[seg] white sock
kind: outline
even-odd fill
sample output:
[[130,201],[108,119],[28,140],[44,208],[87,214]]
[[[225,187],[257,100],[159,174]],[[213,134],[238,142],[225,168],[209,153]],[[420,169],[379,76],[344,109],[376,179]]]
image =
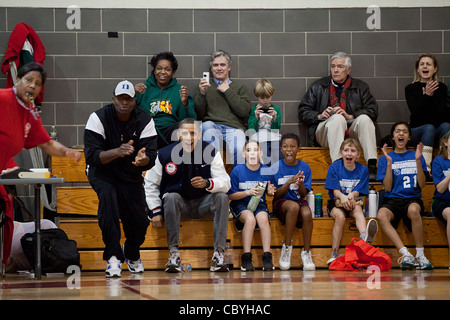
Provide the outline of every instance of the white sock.
[[421,248],[416,248],[416,257],[420,256],[424,256],[424,249],[423,247]]
[[402,256],[408,255],[410,254],[407,248],[406,247],[402,247],[399,251]]

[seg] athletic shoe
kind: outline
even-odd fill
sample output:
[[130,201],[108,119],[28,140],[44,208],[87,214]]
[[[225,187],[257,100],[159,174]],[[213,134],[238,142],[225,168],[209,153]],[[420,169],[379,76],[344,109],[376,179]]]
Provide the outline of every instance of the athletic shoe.
[[[133,261],[126,258],[124,254],[124,259],[127,265],[130,272],[135,273],[143,273],[144,271],[144,267],[142,262],[140,258],[137,260]],[[124,249],[125,244],[123,244],[122,249],[123,252],[125,252]]]
[[302,250],[301,255],[301,259],[304,271],[314,271],[315,269],[315,265],[313,262],[311,255],[311,251],[308,251]]
[[366,230],[362,233],[360,238],[369,244],[372,245],[374,238],[378,230],[378,224],[376,219],[370,219],[367,225]]
[[253,271],[255,270],[253,265],[252,262],[252,255],[250,252],[246,252],[242,254],[241,259],[241,271]]
[[181,272],[181,263],[180,254],[178,250],[175,250],[170,252],[170,256],[169,257],[168,262],[165,267],[165,272],[172,273],[176,273]]
[[290,265],[292,250],[292,245],[290,246],[288,246],[284,243],[283,242],[281,253],[279,260],[279,266],[280,270],[288,270],[290,269]]
[[273,264],[273,260],[272,253],[268,252],[264,252],[262,256],[263,266],[262,270],[265,271],[271,271],[275,269],[274,265]]
[[331,256],[329,260],[327,262],[327,266],[331,266],[330,265],[333,261],[339,257],[339,254],[337,250],[333,250],[331,254]]
[[235,219],[235,228],[237,232],[241,232],[243,229],[244,225],[245,224],[237,219]]
[[397,262],[401,265],[401,269],[404,270],[408,269],[417,268],[419,265],[416,259],[409,253],[399,258]]
[[429,261],[424,255],[418,255],[420,256],[416,256],[415,258],[418,264],[417,269],[426,270],[432,270],[433,268],[433,266]]
[[122,264],[121,261],[116,258],[116,256],[112,256],[107,262],[107,267],[105,271],[106,275],[107,278],[116,277],[121,277]]
[[213,255],[211,264],[210,271],[215,272],[228,272],[229,270],[228,266],[224,261],[224,253],[216,250]]

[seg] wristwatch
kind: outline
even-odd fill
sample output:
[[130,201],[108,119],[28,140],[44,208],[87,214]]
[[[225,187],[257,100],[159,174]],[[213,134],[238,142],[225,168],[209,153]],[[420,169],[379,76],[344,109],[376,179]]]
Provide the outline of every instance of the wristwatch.
[[206,189],[210,188],[211,184],[211,181],[208,179],[204,179],[204,180],[206,184],[206,188],[205,186]]

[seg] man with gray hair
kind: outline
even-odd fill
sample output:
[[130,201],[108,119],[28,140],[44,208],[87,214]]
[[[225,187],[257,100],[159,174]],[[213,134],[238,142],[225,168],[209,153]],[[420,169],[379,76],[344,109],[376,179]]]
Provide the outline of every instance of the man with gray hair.
[[222,150],[223,141],[226,145],[229,159],[231,159],[233,165],[244,162],[241,153],[246,140],[244,132],[246,123],[251,109],[251,103],[247,86],[230,79],[231,63],[231,58],[229,54],[221,49],[211,54],[210,59],[210,71],[213,77],[209,81],[203,77],[193,95],[195,107],[195,111],[199,119],[203,121],[202,127],[203,137],[204,141],[211,143],[218,150]]
[[340,151],[340,146],[346,137],[356,138],[360,141],[369,170],[369,181],[376,181],[377,152],[375,123],[378,115],[378,105],[371,93],[368,85],[363,81],[350,77],[351,65],[351,59],[345,52],[338,52],[333,55],[330,60],[331,75],[315,81],[308,90],[300,102],[298,109],[299,120],[307,126],[310,145],[318,145],[330,148],[330,157],[333,162],[341,158]]

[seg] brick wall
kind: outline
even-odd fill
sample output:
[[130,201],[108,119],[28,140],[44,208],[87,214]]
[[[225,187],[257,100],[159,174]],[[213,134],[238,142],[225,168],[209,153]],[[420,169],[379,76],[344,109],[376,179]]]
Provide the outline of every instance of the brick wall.
[[[17,23],[24,22],[35,28],[46,48],[47,56],[44,66],[49,75],[45,90],[42,118],[45,126],[56,125],[61,142],[67,145],[83,144],[83,129],[90,113],[111,101],[112,90],[117,82],[125,78],[133,82],[144,82],[151,70],[147,62],[154,53],[172,50],[180,63],[176,76],[179,82],[188,86],[191,93],[197,85],[203,71],[208,70],[208,54],[217,49],[224,49],[232,55],[233,62],[231,74],[234,79],[245,83],[252,92],[254,82],[260,77],[266,77],[275,83],[276,92],[272,101],[282,109],[282,132],[298,132],[303,144],[307,143],[305,126],[298,124],[297,107],[302,96],[314,80],[328,74],[328,59],[335,51],[344,51],[351,54],[353,59],[352,75],[367,82],[379,104],[379,122],[382,135],[387,134],[392,123],[398,120],[409,120],[409,114],[404,98],[404,88],[413,78],[413,64],[420,52],[432,52],[439,57],[441,79],[447,84],[450,80],[450,8],[381,8],[381,30],[368,30],[365,23],[369,17],[365,8],[341,9],[220,10],[186,9],[175,10],[125,9],[81,9],[81,30],[69,30],[65,24],[69,15],[65,9],[39,8],[0,8],[0,58],[2,62],[9,36]],[[118,38],[107,38],[110,31],[118,32]],[[2,74],[0,78],[0,87],[4,87],[6,77]]]

